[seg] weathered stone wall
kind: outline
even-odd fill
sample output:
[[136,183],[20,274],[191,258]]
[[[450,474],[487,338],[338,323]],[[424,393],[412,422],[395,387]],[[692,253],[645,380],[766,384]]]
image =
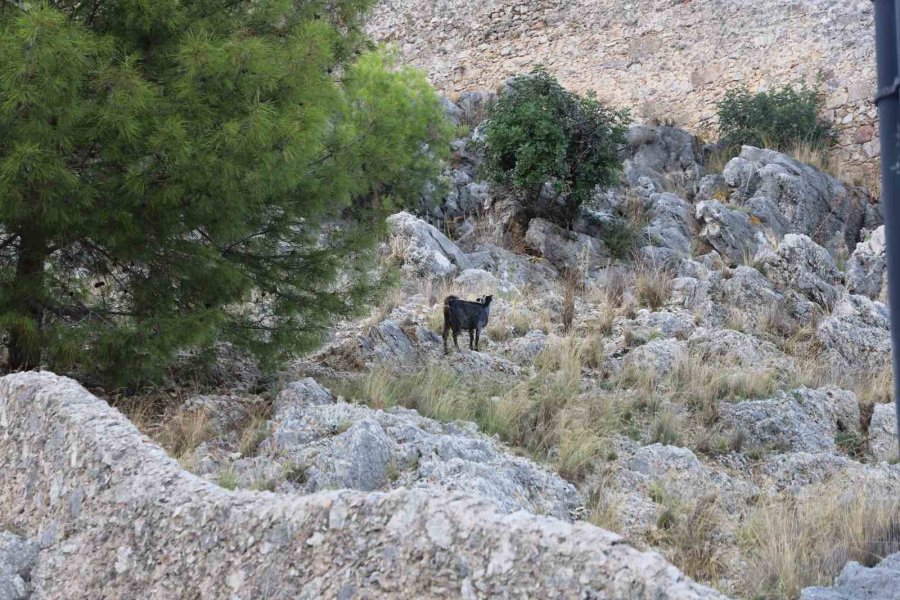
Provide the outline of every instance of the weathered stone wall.
[[189,474],[140,433],[123,416],[70,380],[44,372],[4,376],[0,385],[0,524],[41,538],[45,545],[31,574],[35,598],[167,599],[172,598],[427,598],[431,597],[721,598],[716,592],[695,584],[656,554],[638,552],[616,535],[584,524],[572,525],[524,513],[501,515],[484,501],[403,490],[385,494],[338,491],[305,496],[278,495],[267,492],[229,492]]
[[674,119],[678,125],[700,131],[709,130],[716,103],[729,87],[742,81],[753,91],[802,80],[813,83],[821,74],[828,112],[840,127],[839,156],[846,165],[874,165],[880,150],[875,124],[876,110],[871,101],[875,88],[874,14],[869,0],[536,0],[382,0],[370,22],[370,32],[379,40],[397,43],[405,59],[427,71],[439,91],[451,95],[467,90],[494,88],[506,78],[542,63],[569,87],[583,92],[591,89],[615,105],[631,108],[637,120]]

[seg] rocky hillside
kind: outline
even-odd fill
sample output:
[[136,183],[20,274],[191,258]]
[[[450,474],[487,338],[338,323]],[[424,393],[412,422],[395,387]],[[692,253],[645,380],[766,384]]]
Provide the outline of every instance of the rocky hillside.
[[[400,283],[364,320],[339,323],[322,350],[290,367],[275,390],[257,395],[252,371],[230,390],[191,397],[154,423],[138,410],[125,410],[177,463],[116,412],[70,381],[47,374],[11,375],[0,382],[0,524],[0,598],[127,597],[544,597],[717,598],[720,593],[738,597],[836,598],[897,579],[896,556],[873,569],[880,559],[900,550],[896,421],[890,398],[890,340],[884,281],[884,234],[877,205],[867,193],[780,153],[747,146],[719,172],[711,172],[701,143],[680,128],[632,126],[620,186],[598,191],[569,230],[549,218],[558,199],[548,192],[543,217],[478,179],[478,120],[488,95],[467,94],[446,106],[453,120],[473,126],[468,137],[453,142],[454,160],[443,187],[423,199],[419,210],[390,217],[391,236],[382,248],[382,267],[400,272]],[[442,299],[451,293],[464,297],[495,296],[480,350],[442,351]]]
[[758,0],[751,4],[735,0],[657,0],[625,3],[611,0],[518,0],[514,2],[491,0],[382,0],[370,23],[370,32],[377,39],[398,45],[405,60],[425,70],[434,84],[450,96],[466,91],[495,88],[508,77],[529,71],[534,65],[543,64],[569,88],[583,92],[593,90],[614,106],[634,107],[635,117],[646,122],[671,120],[692,130],[705,129],[705,120],[716,114],[714,104],[730,86],[743,82],[753,89],[822,79],[829,115],[841,128],[839,158],[847,164],[870,164],[879,153],[874,105],[874,45],[872,4],[863,0],[816,0],[808,1]]

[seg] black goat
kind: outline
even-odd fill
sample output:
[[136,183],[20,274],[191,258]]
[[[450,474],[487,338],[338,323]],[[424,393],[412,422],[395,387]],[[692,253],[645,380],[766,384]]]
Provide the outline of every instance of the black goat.
[[492,295],[485,296],[483,301],[474,302],[462,300],[456,296],[451,296],[445,298],[443,310],[444,316],[444,322],[442,335],[445,354],[448,353],[447,343],[449,332],[453,331],[453,340],[457,350],[460,350],[457,339],[460,331],[469,331],[469,346],[471,350],[478,350],[481,330],[487,326]]

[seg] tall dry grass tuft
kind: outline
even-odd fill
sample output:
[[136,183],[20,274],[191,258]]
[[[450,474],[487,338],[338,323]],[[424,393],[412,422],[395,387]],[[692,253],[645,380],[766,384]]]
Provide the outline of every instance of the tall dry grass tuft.
[[758,506],[742,530],[739,540],[746,557],[748,566],[743,583],[744,591],[749,597],[764,597],[797,598],[804,587],[816,585],[831,585],[834,578],[848,561],[854,560],[870,567],[887,555],[900,550],[900,500],[865,489],[826,484],[799,499],[789,496],[774,498]]
[[634,281],[636,298],[640,304],[652,310],[662,307],[668,300],[671,293],[673,277],[670,272],[660,265],[646,265],[642,264],[636,268]]
[[567,333],[571,330],[575,315],[575,304],[576,298],[579,288],[583,286],[583,277],[579,271],[574,269],[566,269],[562,278],[562,319],[563,331]]
[[212,439],[216,435],[209,410],[203,408],[184,412],[176,415],[161,427],[157,435],[157,440],[164,449],[174,458],[180,462],[184,461],[187,457],[203,443]]
[[721,528],[722,512],[715,497],[711,496],[702,497],[690,506],[684,507],[663,494],[663,498],[657,498],[665,505],[658,521],[658,530],[653,541],[663,547],[665,555],[684,572],[696,580],[713,584],[717,582],[725,568],[721,553],[722,543],[718,533]]

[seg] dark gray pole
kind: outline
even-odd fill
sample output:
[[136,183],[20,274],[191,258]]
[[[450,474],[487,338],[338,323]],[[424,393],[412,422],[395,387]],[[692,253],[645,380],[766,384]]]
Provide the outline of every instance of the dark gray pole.
[[900,180],[900,131],[897,126],[900,107],[898,61],[898,42],[898,18],[900,14],[897,5],[900,0],[874,0],[876,39],[878,92],[875,100],[878,107],[882,170],[882,206],[885,225],[888,278],[888,299],[892,326],[891,330],[894,382],[894,396],[898,422],[898,433],[900,433],[900,203]]

